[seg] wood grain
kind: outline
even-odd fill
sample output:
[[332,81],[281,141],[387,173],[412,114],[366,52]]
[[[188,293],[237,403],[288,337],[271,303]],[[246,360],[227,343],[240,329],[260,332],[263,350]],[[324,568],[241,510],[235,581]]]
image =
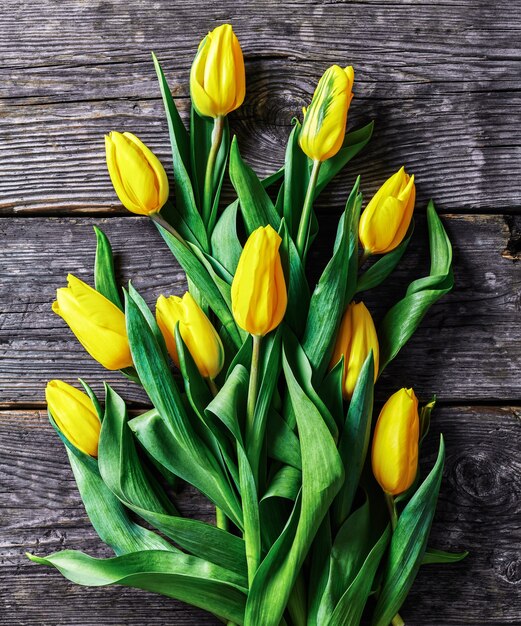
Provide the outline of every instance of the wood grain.
[[[70,272],[92,284],[95,239],[92,227],[96,223],[106,231],[113,244],[122,284],[130,279],[152,306],[160,293],[179,294],[186,288],[185,277],[147,218],[19,218],[0,221],[0,232],[5,243],[0,252],[0,298],[3,308],[0,332],[0,397],[3,405],[42,406],[44,385],[50,378],[63,378],[70,381],[82,375],[100,391],[102,380],[110,381],[131,402],[145,402],[146,398],[133,383],[126,382],[118,373],[107,372],[85,353],[61,318],[52,313],[50,307],[57,287],[64,286],[66,274]],[[461,401],[494,400],[512,401],[521,396],[521,381],[518,374],[521,363],[521,317],[519,313],[521,278],[517,262],[502,255],[508,244],[510,231],[501,216],[444,216],[445,223],[455,246],[456,290],[431,310],[417,333],[384,375],[379,390],[380,398],[403,385],[413,385],[424,398],[436,393],[440,399]],[[427,241],[424,220],[420,218],[413,242],[400,268],[376,294],[369,292],[364,298],[378,321],[393,302],[403,294],[408,283],[428,271]],[[325,262],[333,237],[334,220],[324,220],[324,230],[309,261],[316,275]]]
[[[519,459],[521,407],[465,407],[436,408],[425,452],[425,469],[432,465],[440,431],[444,434],[447,445],[447,460],[438,508],[430,540],[431,547],[453,550],[468,549],[471,553],[467,560],[455,565],[428,566],[422,569],[413,592],[402,612],[408,625],[489,624],[500,626],[520,623],[521,599],[517,592],[521,579],[518,547],[521,536],[518,521],[521,514],[521,464]],[[71,585],[56,572],[30,564],[23,555],[26,550],[40,555],[63,549],[80,549],[97,556],[108,556],[86,518],[63,448],[42,411],[11,411],[0,413],[0,499],[2,543],[0,554],[0,622],[1,626],[53,624],[159,625],[164,624],[218,624],[216,620],[168,599],[122,588],[88,589]],[[204,498],[190,489],[184,489],[177,499],[183,514],[211,520],[212,512]]]
[[[142,0],[107,2],[74,1],[63,4],[46,2],[42,19],[34,19],[35,11],[26,2],[0,14],[0,29],[5,33],[0,85],[0,212],[6,214],[121,211],[103,164],[103,133],[115,129],[133,130],[155,149],[170,169],[168,137],[149,50],[154,49],[164,63],[175,97],[186,119],[188,103],[188,72],[197,42],[208,28],[223,20],[232,21],[242,41],[247,63],[248,95],[244,105],[231,121],[250,164],[263,176],[280,166],[291,120],[309,100],[320,74],[331,63],[352,63],[356,69],[356,89],[349,124],[353,128],[373,118],[377,123],[374,140],[332,193],[320,199],[321,208],[343,204],[352,173],[361,173],[368,193],[372,193],[383,180],[404,163],[417,175],[419,207],[433,196],[444,211],[485,209],[489,211],[514,210],[518,206],[521,144],[516,122],[521,111],[517,80],[521,67],[521,54],[516,39],[521,19],[519,3],[495,2],[493,11],[485,1],[452,3],[448,11],[443,3],[314,2],[276,3],[271,0],[194,6],[194,2],[158,0],[152,9]],[[18,186],[23,175],[23,194]]]

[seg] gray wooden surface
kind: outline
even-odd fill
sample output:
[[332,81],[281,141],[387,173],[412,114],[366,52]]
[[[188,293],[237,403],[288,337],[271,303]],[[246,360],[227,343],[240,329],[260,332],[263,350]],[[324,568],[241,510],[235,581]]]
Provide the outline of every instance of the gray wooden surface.
[[[521,625],[521,478],[520,451],[521,383],[521,218],[520,214],[521,142],[520,130],[521,5],[507,0],[299,1],[250,0],[203,3],[183,0],[15,1],[0,7],[0,610],[0,626],[216,624],[203,613],[160,597],[124,589],[83,589],[70,584],[54,572],[29,564],[23,555],[26,550],[41,554],[67,547],[105,555],[86,519],[62,448],[50,428],[43,410],[43,388],[50,377],[72,380],[82,373],[98,390],[105,376],[137,408],[145,401],[131,385],[103,371],[84,354],[60,320],[49,312],[53,295],[69,270],[90,281],[94,250],[93,224],[102,225],[114,243],[121,279],[131,279],[150,303],[162,292],[179,293],[185,278],[148,222],[125,214],[117,203],[104,166],[103,134],[111,129],[136,131],[171,167],[166,126],[149,52],[154,49],[163,63],[181,111],[187,113],[188,70],[199,38],[220,22],[231,20],[242,42],[247,62],[248,94],[244,107],[230,119],[246,159],[262,175],[280,166],[291,119],[308,100],[323,69],[333,62],[355,65],[356,83],[349,124],[351,128],[375,118],[375,138],[318,204],[324,233],[333,232],[335,218],[355,175],[361,172],[363,193],[369,196],[383,179],[404,162],[417,176],[419,214],[433,196],[455,245],[456,291],[433,309],[414,338],[381,380],[380,398],[399,385],[412,384],[423,399],[435,392],[440,399],[429,449],[432,458],[436,434],[442,430],[447,440],[447,466],[432,538],[435,547],[471,550],[471,556],[459,565],[424,567],[403,611],[408,626]],[[411,278],[426,270],[424,222],[420,216],[413,246],[381,297],[368,299],[378,318]],[[185,514],[209,519],[212,513],[202,498],[189,489],[179,496]],[[324,257],[326,235],[312,257],[317,263]]]

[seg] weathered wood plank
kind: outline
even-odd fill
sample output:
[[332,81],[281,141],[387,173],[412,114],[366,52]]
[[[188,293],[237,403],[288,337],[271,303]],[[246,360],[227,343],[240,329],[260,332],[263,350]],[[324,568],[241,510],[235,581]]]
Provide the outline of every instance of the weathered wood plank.
[[[351,169],[363,175],[369,194],[394,170],[405,163],[417,174],[420,206],[433,196],[443,210],[512,210],[518,206],[517,192],[511,182],[521,177],[521,146],[516,125],[521,109],[516,80],[521,68],[521,51],[516,34],[521,23],[521,10],[516,3],[463,2],[445,7],[436,3],[379,2],[285,3],[263,2],[219,3],[199,8],[187,1],[156,1],[154,12],[141,0],[93,3],[77,0],[68,4],[46,3],[42,19],[34,19],[34,9],[25,3],[0,15],[4,61],[0,73],[0,213],[104,212],[120,210],[103,164],[102,134],[114,128],[132,130],[142,136],[169,165],[167,132],[149,52],[152,46],[163,60],[180,106],[186,114],[189,68],[197,42],[207,29],[224,20],[233,22],[244,46],[248,73],[248,98],[232,122],[246,157],[260,174],[268,174],[281,164],[291,118],[307,103],[320,74],[330,62],[353,63],[357,70],[357,85],[350,118],[351,127],[375,117],[378,127],[372,144]],[[347,186],[346,182],[320,201],[322,207],[344,203]]]
[[[516,592],[520,579],[518,546],[521,538],[518,520],[521,513],[521,468],[518,451],[521,444],[520,407],[465,407],[436,408],[426,450],[426,467],[431,467],[440,430],[445,435],[447,446],[446,470],[430,543],[433,547],[451,550],[467,549],[472,553],[467,560],[452,566],[428,566],[421,573],[402,612],[407,624],[446,625],[521,624],[521,599]],[[119,588],[87,589],[70,585],[55,572],[30,564],[23,555],[26,550],[41,555],[62,549],[80,549],[94,555],[108,556],[108,550],[102,547],[86,517],[61,444],[48,423],[44,411],[21,412],[0,412],[0,500],[2,540],[0,554],[0,620],[2,626],[76,623],[84,625],[101,623],[110,625],[213,624],[218,622],[194,610],[160,597]],[[207,502],[190,489],[185,489],[177,499],[184,515],[211,520],[211,510]]]
[[[45,381],[56,377],[72,380],[81,375],[100,391],[103,378],[109,381],[131,402],[147,401],[135,384],[125,381],[119,374],[105,371],[84,352],[62,320],[49,310],[56,288],[64,285],[66,273],[70,272],[91,283],[95,244],[92,226],[97,223],[107,232],[113,244],[122,281],[131,280],[152,306],[160,292],[180,294],[186,287],[184,276],[152,225],[146,219],[113,217],[101,219],[15,218],[0,221],[0,231],[3,243],[0,253],[0,300],[2,307],[0,334],[0,400],[4,405],[41,406]],[[517,263],[501,255],[509,242],[509,230],[502,216],[446,216],[444,220],[455,246],[456,287],[454,292],[433,308],[414,337],[384,375],[379,391],[381,397],[400,386],[413,385],[420,395],[438,394],[440,398],[450,400],[514,400],[521,397],[521,381],[518,375],[521,364],[521,342],[519,304],[521,278]],[[421,218],[416,234],[399,270],[389,280],[385,288],[364,297],[377,321],[404,291],[409,281],[427,273],[427,238]],[[317,271],[331,245],[333,220],[327,218],[322,239],[318,241],[310,263]]]

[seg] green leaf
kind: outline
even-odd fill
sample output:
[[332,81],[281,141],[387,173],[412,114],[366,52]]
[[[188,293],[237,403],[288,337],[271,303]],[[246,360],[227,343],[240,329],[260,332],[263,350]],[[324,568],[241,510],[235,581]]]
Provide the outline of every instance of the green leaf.
[[287,284],[288,300],[287,309],[285,315],[285,321],[298,336],[301,336],[304,330],[309,306],[310,296],[309,287],[302,261],[292,238],[290,237],[284,220],[282,220],[279,231],[282,241],[280,250],[282,262]]
[[152,55],[166,114],[172,152],[175,189],[175,211],[166,209],[162,213],[186,239],[198,245],[204,250],[208,250],[208,238],[204,224],[197,207],[190,177],[190,148],[189,137],[180,117],[167,82],[159,62],[154,54]]
[[423,559],[434,514],[442,477],[444,461],[444,443],[441,436],[438,457],[434,467],[403,510],[399,518],[391,540],[390,548],[381,591],[378,598],[373,617],[372,626],[388,626],[392,619],[399,610],[405,599],[413,583]]
[[313,371],[309,361],[302,347],[292,332],[286,327],[284,337],[284,349],[286,357],[299,384],[320,413],[324,421],[327,425],[335,441],[338,439],[338,427],[328,408],[315,389],[312,381]]
[[123,311],[123,307],[119,293],[115,274],[112,250],[109,240],[102,230],[94,226],[97,242],[95,261],[94,277],[95,281],[95,289]]
[[469,551],[457,552],[449,552],[442,550],[428,548],[425,553],[422,560],[421,565],[434,564],[438,564],[453,563],[458,562],[464,559],[469,555]]
[[97,460],[83,453],[65,438],[49,414],[50,421],[66,448],[69,460],[85,509],[93,527],[102,541],[112,548],[117,555],[143,550],[176,550],[166,540],[150,530],[146,529],[135,523],[129,518],[127,510],[105,484],[102,479],[99,470]]
[[344,360],[342,356],[338,363],[328,372],[318,390],[319,395],[323,400],[334,419],[339,429],[343,427],[345,416],[343,394],[343,390],[344,378],[343,374]]
[[302,478],[302,474],[300,470],[288,465],[284,465],[275,474],[262,498],[262,502],[270,498],[283,498],[295,501],[301,488]]
[[105,483],[114,494],[125,503],[132,503],[144,509],[162,513],[176,514],[175,507],[168,499],[159,485],[141,464],[134,442],[133,434],[128,427],[128,416],[126,406],[123,399],[106,383],[105,414],[100,434],[98,455],[98,462],[101,475]]
[[302,466],[299,441],[297,436],[284,419],[275,410],[271,410],[269,416],[269,436],[267,440],[267,450],[270,457],[281,462],[300,470]]
[[302,344],[304,349],[315,372],[315,381],[321,380],[329,363],[331,356],[337,331],[343,314],[348,276],[349,260],[357,242],[350,234],[351,213],[357,209],[361,202],[361,198],[358,193],[359,180],[357,180],[347,202],[345,210],[340,219],[333,257],[326,267],[319,281],[311,298],[307,322],[303,337]]
[[379,565],[389,542],[390,530],[389,525],[383,533],[368,555],[358,573],[350,585],[340,599],[329,619],[325,624],[327,626],[358,626],[362,617],[363,612],[368,598],[371,593],[373,582]]
[[245,448],[245,441],[243,436],[244,426],[239,420],[246,412],[249,376],[245,368],[238,364],[227,379],[224,385],[207,408],[207,412],[215,415],[225,424],[236,439],[239,474],[239,480],[242,502],[244,537],[248,567],[248,579],[252,580],[261,558],[261,546],[260,523],[256,482]]
[[249,234],[257,228],[270,224],[276,231],[279,227],[280,218],[273,204],[262,183],[252,169],[243,161],[238,148],[237,138],[234,137],[231,145],[229,170],[230,178],[238,197],[247,232]]
[[52,554],[45,558],[27,555],[34,563],[55,567],[69,580],[79,585],[97,587],[115,584],[150,591],[188,603],[228,620],[241,624],[243,619],[246,589],[242,587],[240,579],[234,574],[207,561],[178,552],[151,550],[133,553],[109,559],[98,559],[76,551],[68,550]]
[[157,420],[152,414],[141,421],[150,428],[139,431],[138,436],[141,442],[151,455],[170,470],[202,491],[233,520],[239,524],[240,516],[237,500],[219,463],[203,443],[195,431],[169,367],[156,340],[139,308],[129,295],[126,299],[126,311],[127,329],[133,360],[144,388],[160,416]]
[[292,240],[296,240],[298,228],[310,175],[308,158],[301,149],[298,142],[301,126],[300,122],[295,118],[292,121],[294,127],[289,137],[286,149],[285,158],[283,192],[283,216]]
[[262,355],[260,367],[260,381],[254,413],[252,431],[247,434],[246,451],[256,483],[258,484],[258,473],[261,460],[261,455],[265,442],[266,427],[268,418],[268,414],[281,369],[281,330],[280,328],[263,340]]
[[242,337],[235,323],[231,310],[231,303],[226,298],[216,282],[218,278],[215,273],[210,273],[209,266],[195,253],[195,248],[191,247],[181,238],[177,238],[161,226],[157,226],[163,238],[183,269],[197,288],[204,296],[210,307],[226,329],[231,340],[238,349],[242,344]]
[[323,624],[327,623],[341,597],[355,579],[371,548],[371,519],[369,501],[366,499],[363,505],[353,512],[342,525],[334,540],[331,552],[328,582],[324,591],[317,616],[317,624]]
[[215,259],[233,276],[235,272],[242,250],[237,231],[237,212],[239,205],[238,201],[235,201],[224,210],[213,231],[211,239],[212,253]]
[[163,357],[168,363],[169,357],[165,340],[154,316],[145,301],[129,281],[128,290],[129,295],[134,303],[139,309],[147,324],[157,344],[161,351]]
[[373,407],[374,385],[374,366],[372,349],[360,372],[349,406],[344,427],[339,442],[338,450],[344,464],[346,479],[333,505],[332,516],[336,525],[342,524],[349,514],[356,494],[366,457],[370,439]]
[[104,412],[101,407],[100,403],[96,395],[90,386],[81,378],[77,378],[85,390],[87,394],[92,402],[95,408],[98,417],[101,423],[103,419]]
[[414,221],[412,221],[407,234],[399,246],[390,252],[382,256],[361,275],[358,280],[356,291],[358,293],[371,289],[381,284],[392,272],[396,267],[401,259],[411,239],[414,229]]
[[250,590],[246,607],[245,626],[278,626],[280,622],[294,584],[317,531],[326,513],[343,480],[343,467],[333,439],[318,410],[299,385],[292,371],[288,361],[283,354],[283,366],[292,405],[296,416],[301,447],[302,461],[302,478],[301,507],[298,501],[289,522],[282,534],[269,551],[258,570]]
[[354,157],[364,148],[371,138],[375,122],[371,122],[362,128],[347,134],[346,135],[342,147],[336,155],[323,163],[320,169],[317,185],[315,191],[315,199],[327,185],[345,166]]
[[380,350],[380,374],[395,357],[416,330],[429,308],[438,300],[452,289],[454,284],[452,268],[452,248],[448,237],[431,200],[427,208],[431,261],[430,273],[427,277],[413,281],[407,290],[405,297],[392,307],[385,316],[378,331]]

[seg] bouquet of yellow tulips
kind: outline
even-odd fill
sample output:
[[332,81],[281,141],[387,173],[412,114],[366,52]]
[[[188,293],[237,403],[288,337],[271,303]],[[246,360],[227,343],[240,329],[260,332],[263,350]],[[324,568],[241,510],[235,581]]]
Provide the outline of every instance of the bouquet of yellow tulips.
[[[131,419],[123,399],[107,384],[103,403],[83,379],[84,391],[58,380],[49,381],[46,392],[50,421],[65,446],[86,511],[101,540],[113,549],[115,557],[101,560],[71,549],[43,557],[28,555],[34,562],[55,567],[72,582],[93,586],[116,584],[153,591],[200,607],[231,626],[354,626],[368,618],[374,626],[403,624],[399,611],[422,563],[455,561],[466,556],[428,548],[428,538],[440,486],[444,460],[443,438],[435,464],[424,474],[417,464],[435,401],[421,406],[413,389],[398,389],[373,419],[373,390],[380,374],[410,338],[430,306],[453,287],[451,244],[431,202],[427,208],[431,264],[429,275],[413,281],[376,327],[362,295],[378,287],[395,269],[412,237],[415,181],[403,168],[390,177],[364,207],[357,179],[339,219],[332,255],[315,285],[309,283],[306,259],[318,231],[314,200],[371,138],[372,124],[346,134],[348,112],[353,95],[354,68],[329,67],[320,80],[302,121],[294,120],[283,166],[263,181],[247,166],[229,129],[228,116],[245,98],[245,68],[240,44],[230,25],[221,25],[200,43],[190,74],[192,108],[188,131],[182,121],[158,61],[153,57],[168,123],[173,159],[173,190],[161,161],[133,134],[112,132],[106,138],[107,166],[116,193],[127,210],[150,217],[187,276],[189,290],[182,296],[161,294],[153,313],[131,283],[122,291],[116,281],[110,242],[98,228],[93,288],[71,274],[52,305],[88,352],[108,370],[119,370],[147,393],[152,409]],[[190,483],[214,504],[216,525],[182,517],[175,506],[175,491],[183,481]],[[219,195],[227,173],[237,199],[223,208]]]

